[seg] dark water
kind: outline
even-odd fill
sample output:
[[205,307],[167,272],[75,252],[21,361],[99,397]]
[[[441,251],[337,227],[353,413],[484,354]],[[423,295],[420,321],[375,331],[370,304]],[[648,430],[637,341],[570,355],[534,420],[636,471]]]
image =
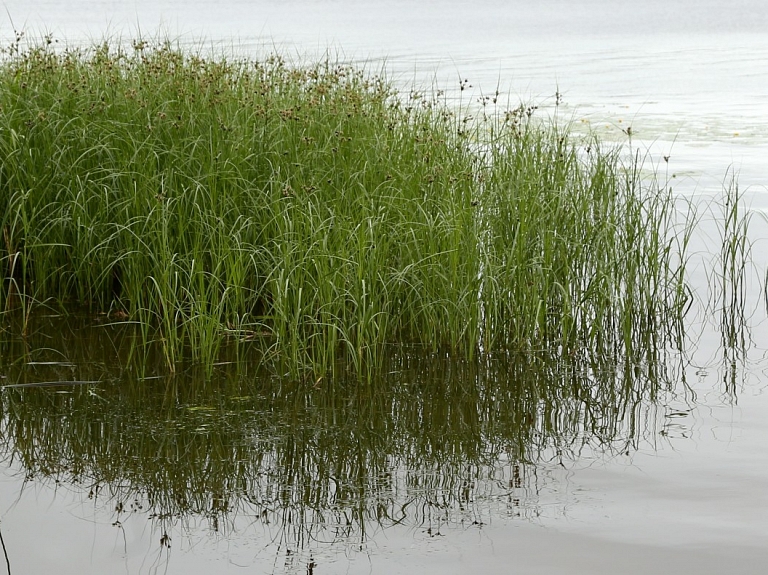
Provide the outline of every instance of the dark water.
[[[249,362],[246,350],[234,350],[210,375],[192,366],[168,377],[161,357],[142,348],[134,328],[88,314],[66,321],[54,311],[35,315],[24,338],[17,318],[3,318],[0,345],[0,530],[13,573],[460,573],[475,572],[564,573],[763,573],[768,555],[768,413],[765,297],[768,154],[766,3],[756,1],[547,2],[261,1],[5,1],[10,19],[0,27],[3,40],[22,25],[32,35],[50,31],[63,42],[80,43],[109,34],[129,36],[162,28],[185,44],[259,55],[274,48],[304,57],[330,52],[375,67],[384,63],[399,86],[436,83],[471,101],[499,87],[513,99],[533,99],[551,111],[556,90],[565,95],[559,111],[583,129],[651,154],[647,169],[656,168],[682,198],[694,199],[704,219],[692,241],[689,274],[698,295],[688,316],[683,351],[659,349],[656,357],[639,364],[558,355],[555,350],[532,357],[504,356],[467,364],[414,349],[393,350],[377,381],[292,381]],[[752,249],[743,282],[744,306],[728,307],[718,291],[719,209],[715,201],[730,169],[737,171],[753,217]],[[471,97],[456,90],[463,77],[472,85]],[[627,143],[626,126],[636,135]]]

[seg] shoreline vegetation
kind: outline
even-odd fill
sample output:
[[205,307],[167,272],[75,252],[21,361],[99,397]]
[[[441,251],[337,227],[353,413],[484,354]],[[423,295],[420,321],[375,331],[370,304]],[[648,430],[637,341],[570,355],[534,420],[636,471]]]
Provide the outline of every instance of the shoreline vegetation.
[[226,343],[258,348],[264,361],[285,373],[321,378],[340,369],[362,374],[374,372],[390,346],[412,345],[465,358],[547,350],[598,361],[648,360],[673,344],[691,295],[685,282],[686,242],[690,224],[678,230],[670,190],[640,174],[641,160],[591,137],[576,138],[554,120],[538,120],[534,106],[505,107],[493,97],[481,99],[475,107],[449,105],[440,92],[397,92],[384,76],[332,61],[294,65],[275,54],[262,60],[206,58],[166,43],[100,44],[89,48],[55,49],[49,38],[27,48],[14,42],[0,60],[0,218],[1,313],[26,317],[40,307],[107,313],[114,321],[135,322],[144,346],[158,343],[171,372],[183,360],[213,366]]

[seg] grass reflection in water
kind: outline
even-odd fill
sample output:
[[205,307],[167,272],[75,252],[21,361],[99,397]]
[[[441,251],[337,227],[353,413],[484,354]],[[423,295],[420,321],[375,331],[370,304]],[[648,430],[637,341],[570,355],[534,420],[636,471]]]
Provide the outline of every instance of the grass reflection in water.
[[[430,528],[443,523],[483,524],[497,514],[528,517],[538,514],[537,477],[542,462],[568,461],[589,448],[617,454],[632,450],[648,431],[648,407],[669,382],[650,368],[601,365],[583,358],[541,354],[497,357],[481,362],[455,361],[444,355],[404,349],[387,357],[386,374],[364,386],[357,379],[325,381],[320,386],[250,371],[248,362],[219,367],[208,382],[192,370],[161,378],[141,378],[131,363],[109,365],[108,361],[131,335],[127,326],[51,329],[59,320],[51,319],[27,340],[6,341],[2,356],[22,358],[3,367],[7,384],[38,380],[102,380],[98,385],[45,388],[5,388],[0,395],[2,412],[0,431],[3,460],[20,464],[30,481],[56,481],[116,509],[117,520],[130,510],[146,512],[165,524],[206,517],[212,530],[228,533],[242,517],[265,526],[273,537],[295,548],[315,539],[364,541],[368,531],[397,523]],[[49,361],[66,356],[68,362]]]

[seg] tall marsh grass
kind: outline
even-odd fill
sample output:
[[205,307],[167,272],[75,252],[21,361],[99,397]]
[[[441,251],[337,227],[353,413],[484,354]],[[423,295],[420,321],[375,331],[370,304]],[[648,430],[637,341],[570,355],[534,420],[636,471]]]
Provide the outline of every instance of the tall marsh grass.
[[670,194],[641,179],[639,162],[593,140],[579,142],[555,122],[537,122],[530,106],[471,116],[429,94],[397,92],[383,76],[330,61],[293,66],[277,55],[260,61],[202,57],[163,43],[134,42],[132,50],[106,43],[89,49],[55,50],[44,42],[28,49],[8,49],[0,66],[0,212],[3,310],[32,305],[85,306],[140,322],[146,341],[160,338],[170,369],[186,357],[212,365],[225,337],[254,342],[290,372],[322,375],[346,363],[359,373],[376,367],[387,344],[413,344],[463,355],[559,348],[565,353],[624,354],[657,347],[666,327],[681,316],[686,297],[672,225]]

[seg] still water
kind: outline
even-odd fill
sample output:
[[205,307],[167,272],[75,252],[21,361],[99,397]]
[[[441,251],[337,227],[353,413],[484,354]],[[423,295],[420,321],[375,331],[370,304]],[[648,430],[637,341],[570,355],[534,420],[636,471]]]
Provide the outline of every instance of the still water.
[[[109,36],[164,33],[187,45],[259,55],[274,49],[303,59],[328,53],[386,71],[402,87],[435,85],[466,106],[497,89],[512,101],[535,101],[543,114],[554,113],[556,93],[563,94],[557,115],[650,155],[647,164],[685,198],[715,198],[734,170],[753,214],[754,247],[746,279],[745,323],[722,311],[708,286],[719,247],[715,226],[702,225],[694,240],[692,279],[702,289],[690,314],[685,354],[661,351],[658,365],[597,367],[573,358],[496,358],[470,365],[402,350],[393,352],[381,381],[365,388],[342,381],[317,386],[273,378],[252,369],[222,364],[207,385],[193,369],[171,378],[159,377],[152,361],[138,366],[128,355],[137,335],[125,326],[107,326],[92,316],[64,322],[54,313],[36,319],[26,340],[5,332],[0,349],[0,375],[7,388],[0,391],[0,529],[13,573],[465,573],[474,571],[528,573],[762,573],[768,557],[768,412],[765,302],[761,284],[766,272],[764,212],[768,207],[768,74],[768,6],[758,1],[556,1],[405,2],[394,0],[194,1],[3,0],[8,15],[0,28],[5,43],[15,27],[73,44]],[[24,385],[64,380],[96,383],[46,387]],[[746,323],[745,340],[728,336]]]

